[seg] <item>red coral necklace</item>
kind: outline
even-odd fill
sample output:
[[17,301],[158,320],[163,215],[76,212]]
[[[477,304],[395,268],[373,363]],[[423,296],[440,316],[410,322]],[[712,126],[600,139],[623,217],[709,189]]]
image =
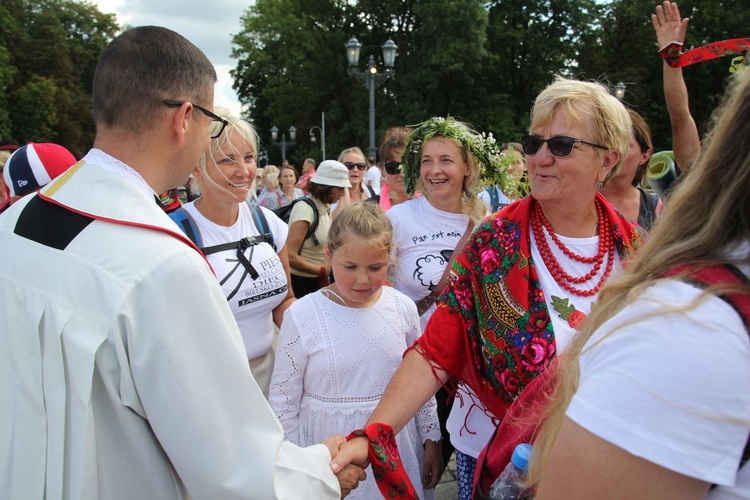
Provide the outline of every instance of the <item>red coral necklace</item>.
[[[538,202],[534,204],[531,216],[531,224],[537,246],[543,261],[546,267],[558,285],[575,295],[584,297],[597,294],[610,275],[614,262],[614,242],[609,219],[604,215],[604,211],[597,199],[595,203],[598,217],[599,242],[597,255],[590,257],[585,257],[570,250],[558,237],[543,212]],[[592,270],[581,277],[573,277],[564,270],[552,252],[545,234],[545,229],[557,247],[568,257],[578,262],[593,264]],[[605,271],[597,284],[593,289],[581,290],[574,286],[587,282],[599,272],[604,261],[605,254],[608,258]]]

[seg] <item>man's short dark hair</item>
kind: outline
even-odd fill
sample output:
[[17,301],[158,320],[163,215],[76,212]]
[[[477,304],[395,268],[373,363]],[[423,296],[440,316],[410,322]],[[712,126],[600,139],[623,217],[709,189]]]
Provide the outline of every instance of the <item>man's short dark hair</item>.
[[112,41],[105,49],[99,59],[94,77],[93,90],[93,106],[95,123],[99,126],[137,129],[147,128],[156,109],[164,106],[162,101],[167,99],[192,101],[200,105],[213,104],[206,102],[217,79],[215,69],[204,53],[189,41],[177,33],[166,28],[154,26],[144,26],[127,30]]

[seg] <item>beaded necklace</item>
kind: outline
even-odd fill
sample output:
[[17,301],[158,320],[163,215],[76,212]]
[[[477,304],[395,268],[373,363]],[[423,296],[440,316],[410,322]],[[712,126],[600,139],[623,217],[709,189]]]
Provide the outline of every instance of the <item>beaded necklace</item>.
[[[610,275],[614,262],[614,252],[615,248],[609,219],[604,215],[604,210],[597,200],[596,207],[598,218],[597,226],[599,230],[599,242],[597,255],[590,257],[586,257],[577,254],[568,248],[558,237],[543,212],[538,202],[534,204],[531,216],[531,224],[535,240],[544,264],[557,284],[575,295],[585,297],[597,294]],[[580,263],[593,264],[591,271],[580,277],[573,277],[565,271],[552,252],[545,234],[545,229],[556,246],[568,257]],[[605,254],[608,258],[604,273],[595,287],[589,290],[581,290],[575,287],[588,281],[596,275],[603,265]]]

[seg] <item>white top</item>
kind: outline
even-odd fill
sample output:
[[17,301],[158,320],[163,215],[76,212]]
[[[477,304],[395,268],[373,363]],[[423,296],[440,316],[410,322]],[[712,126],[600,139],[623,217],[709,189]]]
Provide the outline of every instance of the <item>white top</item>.
[[[481,402],[469,387],[459,383],[458,393],[447,422],[446,427],[450,434],[451,442],[455,448],[467,455],[477,458],[493,434],[498,420]],[[553,297],[565,299],[579,311],[588,314],[596,297],[583,297],[575,296],[558,285],[545,266],[538,249],[535,238],[531,236],[532,257],[544,293],[555,336],[555,342],[558,355],[565,351],[577,332],[553,309]],[[583,264],[567,257],[557,246],[545,232],[545,236],[553,254],[567,272],[574,276],[582,276],[591,270],[593,264]],[[599,237],[581,238],[572,238],[556,235],[574,253],[587,257],[595,256],[598,251]],[[588,283],[576,287],[582,289],[593,288],[606,268],[606,257],[601,270]],[[615,258],[610,279],[620,268],[619,256],[615,250]]]
[[379,167],[375,165],[369,167],[366,173],[364,178],[364,182],[370,181],[370,185],[373,189],[375,193],[380,193],[381,187],[381,183],[382,175],[381,171]]
[[592,433],[632,454],[679,473],[722,486],[710,492],[708,498],[750,498],[750,468],[745,465],[738,475],[738,466],[750,429],[750,340],[739,315],[722,299],[710,296],[695,307],[688,306],[703,293],[700,289],[680,281],[668,281],[649,287],[639,299],[627,306],[602,326],[589,341],[580,360],[580,385],[567,411],[567,416]]
[[[319,201],[317,198],[309,197],[314,203],[317,208],[319,216],[319,223],[315,233],[319,244],[315,246],[312,235],[304,241],[301,251],[297,248],[289,248],[288,252],[298,253],[302,258],[311,263],[318,266],[325,265],[324,247],[327,242],[327,238],[331,223],[331,210],[329,206]],[[289,219],[289,226],[299,220],[308,222],[311,226],[314,219],[314,213],[312,208],[304,201],[299,201],[293,207]],[[311,274],[298,271],[292,268],[291,274],[303,277],[316,278],[318,274]]]
[[101,218],[89,223],[62,251],[14,234],[17,217],[37,195],[25,197],[0,216],[0,247],[8,258],[0,259],[0,400],[0,498],[46,498],[51,500],[87,498],[126,499],[142,498],[181,499],[339,497],[338,482],[329,467],[330,454],[323,445],[303,449],[283,441],[283,432],[251,374],[237,326],[218,283],[202,256],[155,202],[152,194],[113,169],[101,169],[86,158],[42,189],[42,195],[79,213]]
[[[362,428],[378,403],[387,385],[400,363],[404,352],[420,335],[416,306],[406,296],[389,287],[383,287],[381,296],[373,306],[365,308],[349,308],[336,303],[321,290],[308,295],[297,301],[286,311],[277,347],[276,359],[269,397],[269,402],[279,418],[289,440],[304,447],[306,443],[315,443],[334,433],[345,435],[354,430]],[[438,442],[440,435],[435,399],[433,397],[397,436],[398,447],[406,470],[420,497],[424,498],[421,486],[422,445],[427,438]],[[369,470],[368,477],[352,494],[354,498],[382,498]]]
[[[394,206],[386,212],[393,225],[394,235],[393,266],[389,273],[389,281],[393,287],[402,292],[416,302],[429,294],[432,288],[438,284],[457,244],[466,230],[469,220],[469,215],[445,212],[437,209],[430,204],[426,197],[422,196]],[[434,303],[420,319],[423,330],[435,307]]]
[[[207,255],[207,259],[214,271],[240,329],[248,359],[253,359],[266,354],[271,348],[274,332],[272,310],[283,302],[288,292],[288,284],[281,260],[270,244],[264,242],[245,249],[243,253],[258,273],[258,279],[253,279],[238,260],[236,248]],[[201,214],[193,201],[182,206],[193,218],[200,232],[203,248],[238,241],[242,238],[260,236],[253,219],[253,215],[248,203],[240,203],[238,219],[232,226],[227,227],[216,224]],[[277,250],[281,250],[286,243],[289,227],[270,210],[260,207],[268,223]]]

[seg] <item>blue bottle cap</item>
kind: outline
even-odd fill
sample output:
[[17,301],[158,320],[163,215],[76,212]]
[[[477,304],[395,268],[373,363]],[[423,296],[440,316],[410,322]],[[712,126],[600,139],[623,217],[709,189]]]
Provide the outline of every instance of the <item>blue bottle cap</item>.
[[516,446],[512,456],[511,461],[517,468],[525,471],[528,470],[528,466],[531,455],[532,449],[532,445],[525,443],[523,443]]

